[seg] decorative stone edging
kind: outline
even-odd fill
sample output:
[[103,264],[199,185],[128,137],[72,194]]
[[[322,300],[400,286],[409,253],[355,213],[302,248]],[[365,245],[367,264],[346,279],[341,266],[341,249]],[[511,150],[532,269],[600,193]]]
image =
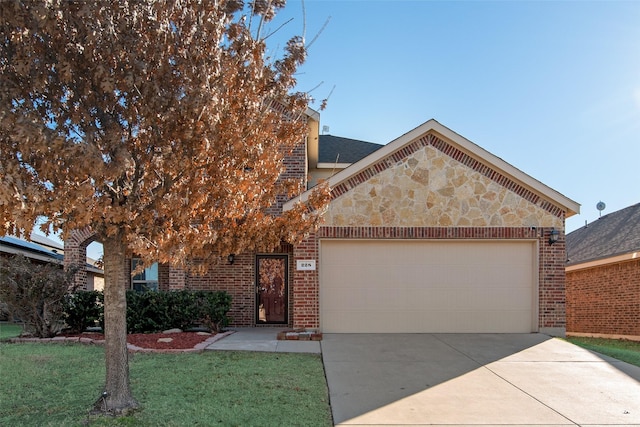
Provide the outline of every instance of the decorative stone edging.
[[[228,331],[223,333],[218,333],[197,344],[193,348],[183,349],[153,349],[140,347],[127,343],[128,352],[153,353],[180,353],[201,352],[214,342],[234,333],[236,331]],[[23,343],[27,342],[40,343],[78,343],[90,345],[104,345],[105,340],[99,340],[86,337],[69,337],[59,336],[61,337],[45,338],[14,338],[8,339],[8,342],[15,343]]]

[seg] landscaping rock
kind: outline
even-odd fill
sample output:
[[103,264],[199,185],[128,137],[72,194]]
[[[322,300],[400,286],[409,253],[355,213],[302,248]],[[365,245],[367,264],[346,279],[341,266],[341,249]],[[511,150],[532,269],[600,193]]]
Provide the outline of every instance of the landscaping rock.
[[168,334],[176,333],[180,333],[184,332],[180,329],[178,328],[174,328],[172,329],[166,330],[161,333]]
[[322,341],[322,333],[314,329],[310,330],[306,330],[301,328],[296,329],[291,329],[279,332],[278,332],[277,336],[277,340],[290,340],[313,341]]
[[166,338],[160,338],[156,341],[159,342],[169,343],[173,341],[173,338],[168,338],[168,337]]
[[310,332],[302,332],[300,333],[299,334],[299,340],[304,341],[310,341],[312,333]]

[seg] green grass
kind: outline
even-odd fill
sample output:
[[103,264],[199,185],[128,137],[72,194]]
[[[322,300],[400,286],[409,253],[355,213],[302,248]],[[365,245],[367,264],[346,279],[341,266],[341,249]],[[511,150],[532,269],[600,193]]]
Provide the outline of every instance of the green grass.
[[20,335],[22,331],[22,325],[13,323],[5,322],[0,322],[0,339],[4,339],[9,338],[16,337]]
[[299,354],[238,352],[214,352],[171,354],[133,354],[130,358],[131,385],[134,396],[143,408],[128,417],[108,418],[88,415],[92,405],[101,392],[104,379],[104,352],[102,347],[71,344],[0,343],[0,425],[41,426],[284,426],[332,426],[328,396],[321,359],[318,355]]
[[585,348],[617,359],[640,367],[640,342],[624,340],[618,340],[598,338],[574,337],[567,337],[567,341]]

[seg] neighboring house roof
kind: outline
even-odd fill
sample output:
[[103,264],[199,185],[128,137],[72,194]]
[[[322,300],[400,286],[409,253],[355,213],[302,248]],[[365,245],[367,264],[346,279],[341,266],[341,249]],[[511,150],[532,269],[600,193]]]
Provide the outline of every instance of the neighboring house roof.
[[[334,188],[343,182],[347,182],[353,177],[385,158],[390,158],[414,142],[430,133],[441,136],[448,140],[462,152],[467,154],[469,159],[473,159],[522,185],[522,186],[565,212],[567,218],[580,212],[579,204],[540,182],[460,135],[432,119],[428,121],[378,149],[369,155],[329,178],[328,182],[329,188]],[[288,211],[298,202],[307,200],[312,190],[308,190],[284,204],[283,208]]]
[[43,247],[35,243],[23,240],[13,236],[0,237],[0,252],[11,254],[21,254],[29,258],[41,261],[61,264],[63,260],[63,255]]
[[47,237],[32,231],[30,235],[29,240],[38,244],[48,249],[58,251],[56,252],[62,253],[64,252],[64,248],[63,244],[59,243],[59,242]]
[[593,222],[570,233],[566,236],[567,266],[569,266],[602,260],[615,261],[611,258],[633,258],[640,257],[640,203],[606,215]]
[[330,135],[319,135],[319,155],[318,162],[321,163],[335,164],[354,163],[383,147],[383,145],[347,138]]
[[[15,255],[20,254],[31,259],[43,262],[48,262],[62,265],[64,258],[63,253],[59,253],[56,249],[51,250],[47,245],[52,244],[59,248],[60,244],[47,238],[36,234],[31,235],[33,241],[27,241],[14,236],[6,236],[0,237],[0,253]],[[85,268],[89,272],[100,275],[104,274],[103,270],[97,267],[88,261]],[[38,241],[42,240],[43,247]],[[38,238],[33,239],[34,235]]]

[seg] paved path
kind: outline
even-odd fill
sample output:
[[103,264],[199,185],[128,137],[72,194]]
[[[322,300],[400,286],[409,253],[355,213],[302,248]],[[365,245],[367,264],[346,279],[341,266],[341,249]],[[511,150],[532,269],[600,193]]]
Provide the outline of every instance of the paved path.
[[207,350],[225,350],[248,351],[277,352],[306,353],[310,353],[321,354],[320,342],[316,341],[297,341],[277,340],[277,333],[285,329],[277,328],[232,328],[233,333],[215,342],[207,347]]
[[640,368],[584,350],[565,341],[537,334],[325,334],[322,343],[322,351],[335,424],[347,426],[439,425],[444,426],[607,426],[611,425],[626,426],[640,425]]

